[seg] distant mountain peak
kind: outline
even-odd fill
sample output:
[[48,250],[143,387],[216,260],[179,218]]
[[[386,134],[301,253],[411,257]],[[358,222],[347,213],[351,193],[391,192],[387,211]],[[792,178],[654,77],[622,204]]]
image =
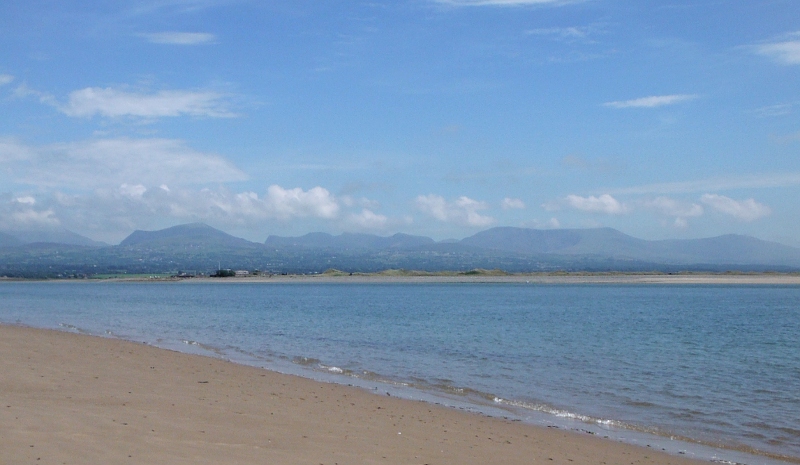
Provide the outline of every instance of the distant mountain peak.
[[185,244],[231,246],[251,246],[255,243],[236,237],[203,223],[198,222],[175,226],[155,231],[136,230],[132,233],[119,244],[122,247],[142,246],[147,244],[164,246]]

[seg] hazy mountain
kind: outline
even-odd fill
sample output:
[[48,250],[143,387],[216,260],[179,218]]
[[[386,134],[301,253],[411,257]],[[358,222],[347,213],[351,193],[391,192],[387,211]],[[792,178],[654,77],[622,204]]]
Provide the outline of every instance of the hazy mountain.
[[275,248],[297,247],[336,250],[371,250],[415,248],[435,244],[434,240],[428,237],[416,236],[400,233],[387,237],[368,234],[346,233],[336,236],[324,233],[311,233],[298,237],[269,236],[265,242],[268,247]]
[[8,233],[0,232],[0,248],[7,247],[12,247],[20,245],[24,243],[16,237]]
[[336,236],[324,233],[313,233],[298,237],[269,236],[264,244],[247,241],[201,223],[194,223],[153,231],[135,231],[117,246],[93,247],[45,242],[25,243],[13,235],[0,233],[0,276],[41,277],[89,276],[98,274],[173,273],[183,270],[193,273],[210,273],[220,268],[260,270],[270,273],[319,273],[331,268],[353,272],[371,272],[393,269],[436,271],[468,271],[475,268],[498,269],[510,272],[565,271],[727,271],[787,271],[800,269],[800,249],[741,235],[727,235],[704,239],[649,241],[632,237],[610,228],[547,230],[502,227],[490,229],[456,242],[436,242],[430,238],[401,234],[385,237],[376,235],[347,233]]
[[[106,243],[94,240],[65,229],[42,229],[43,230],[8,231],[4,233],[0,233],[4,236],[12,237],[18,241],[17,245],[37,243],[45,243],[74,245],[90,247],[98,247],[109,246]],[[0,237],[0,247],[6,241],[1,235]],[[14,245],[13,242],[8,245]]]
[[459,243],[487,249],[526,254],[586,255],[667,264],[738,264],[800,266],[800,249],[747,236],[727,235],[702,239],[649,241],[632,237],[611,228],[542,230],[507,227],[497,227],[476,234],[464,239]]
[[202,223],[193,223],[191,224],[180,225],[156,231],[148,231],[136,230],[121,242],[118,246],[128,248],[148,248],[155,249],[175,247],[180,249],[191,248],[205,248],[214,247],[235,248],[239,247],[250,248],[261,245],[231,235]]

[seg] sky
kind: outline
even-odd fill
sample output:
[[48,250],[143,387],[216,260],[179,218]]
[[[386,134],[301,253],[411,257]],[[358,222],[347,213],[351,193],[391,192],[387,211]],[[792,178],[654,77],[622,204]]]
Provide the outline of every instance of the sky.
[[158,0],[68,1],[10,0],[0,3],[0,230],[16,232],[62,227],[97,240],[117,243],[136,229],[152,230],[199,221],[257,242],[271,235],[295,236],[311,232],[409,233],[441,239],[462,238],[495,226],[542,228],[610,227],[643,239],[699,238],[735,233],[800,247],[800,7],[796,0],[402,0],[338,1]]

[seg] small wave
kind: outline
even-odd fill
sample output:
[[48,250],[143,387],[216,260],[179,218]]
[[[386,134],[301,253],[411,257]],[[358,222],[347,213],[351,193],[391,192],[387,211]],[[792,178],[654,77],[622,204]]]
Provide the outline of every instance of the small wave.
[[81,334],[85,334],[89,335],[94,334],[90,331],[85,330],[73,325],[64,323],[59,323],[59,327],[61,327]]
[[292,358],[292,362],[298,365],[307,366],[320,365],[321,361],[315,358],[301,356],[297,356]]
[[580,421],[585,423],[594,424],[607,427],[611,427],[635,430],[642,432],[652,432],[650,431],[644,431],[642,428],[616,420],[598,418],[586,415],[580,414],[557,408],[540,403],[531,403],[520,401],[508,400],[496,397],[495,396],[494,403],[505,405],[512,407],[544,413],[560,418]]
[[321,369],[327,371],[331,373],[340,374],[344,374],[345,370],[339,367],[333,366],[328,366],[320,364],[319,367]]
[[183,344],[192,346],[197,347],[203,350],[216,355],[220,357],[224,357],[225,355],[221,350],[213,346],[207,345],[197,341],[191,340],[180,340]]

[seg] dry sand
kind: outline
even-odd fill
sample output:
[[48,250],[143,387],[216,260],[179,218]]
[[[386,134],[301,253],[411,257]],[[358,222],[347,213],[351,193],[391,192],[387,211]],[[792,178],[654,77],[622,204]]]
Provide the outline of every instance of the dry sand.
[[378,395],[357,388],[319,382],[201,356],[180,353],[131,342],[52,331],[0,325],[0,464],[432,464],[679,464],[704,463],[574,432],[527,425],[419,402]]

